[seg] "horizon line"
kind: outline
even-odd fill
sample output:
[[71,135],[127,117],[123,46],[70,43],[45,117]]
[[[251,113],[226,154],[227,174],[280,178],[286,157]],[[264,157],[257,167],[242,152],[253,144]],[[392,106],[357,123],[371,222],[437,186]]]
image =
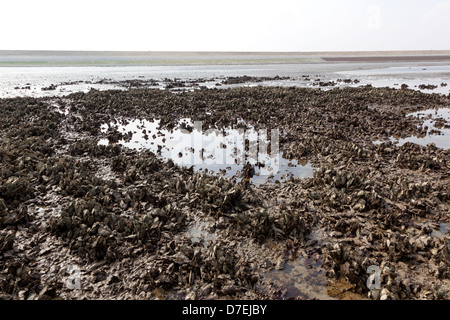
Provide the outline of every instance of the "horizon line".
[[303,54],[325,55],[334,54],[401,54],[412,53],[421,55],[430,53],[437,54],[449,54],[450,50],[431,49],[429,50],[352,50],[346,51],[342,50],[330,51],[212,51],[200,50],[196,51],[182,50],[166,50],[168,51],[160,50],[56,50],[52,49],[48,50],[44,49],[35,50],[29,49],[10,50],[0,49],[0,54],[29,53],[39,54],[40,53],[113,53],[122,54],[126,53],[141,54],[155,54],[159,53],[170,54]]

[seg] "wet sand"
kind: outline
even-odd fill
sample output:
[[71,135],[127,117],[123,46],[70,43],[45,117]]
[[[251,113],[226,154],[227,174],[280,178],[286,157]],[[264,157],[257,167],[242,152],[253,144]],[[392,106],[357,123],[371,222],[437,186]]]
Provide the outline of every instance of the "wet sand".
[[38,97],[65,96],[78,91],[87,92],[92,89],[102,90],[117,89],[125,90],[131,88],[151,88],[168,89],[173,91],[194,90],[205,88],[216,88],[223,89],[241,86],[273,86],[315,88],[327,90],[334,88],[355,87],[366,86],[400,88],[406,86],[410,89],[428,93],[450,94],[450,67],[448,63],[423,62],[409,63],[391,62],[393,63],[340,63],[294,64],[236,65],[169,66],[145,66],[85,67],[0,67],[0,98],[21,97]]
[[410,51],[364,52],[151,52],[83,51],[0,51],[0,66],[6,67],[33,66],[101,66],[136,65],[142,66],[175,65],[207,65],[272,64],[301,63],[305,64],[327,62],[331,63],[338,62],[442,62],[449,62],[450,51]]
[[330,62],[441,62],[450,61],[450,55],[440,55],[436,56],[430,55],[425,55],[419,56],[415,55],[401,56],[388,55],[386,56],[363,56],[341,57],[323,57],[324,60]]

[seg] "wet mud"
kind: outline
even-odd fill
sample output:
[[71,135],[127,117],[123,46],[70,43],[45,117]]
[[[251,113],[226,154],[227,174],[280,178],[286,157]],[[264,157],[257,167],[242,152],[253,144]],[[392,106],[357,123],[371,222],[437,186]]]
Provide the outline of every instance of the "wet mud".
[[[450,106],[449,96],[408,90],[366,87],[323,90],[312,88],[278,87],[238,87],[226,89],[207,89],[179,92],[155,89],[137,89],[81,92],[62,97],[0,99],[0,299],[393,299],[450,299],[450,236],[447,231],[450,220],[450,150],[431,144],[421,145],[410,142],[399,145],[389,140],[394,136],[403,138],[425,134],[424,118],[406,116],[412,113],[432,109],[439,110]],[[148,149],[129,148],[123,142],[131,140],[133,133],[118,129],[130,119],[157,120],[160,130],[173,130],[186,118],[203,123],[203,130],[242,127],[280,131],[279,149],[283,159],[310,164],[314,168],[312,176],[290,176],[282,180],[252,183],[253,163],[241,168],[241,178],[180,165]],[[369,284],[370,270],[376,270],[380,286]],[[449,124],[441,118],[442,128]]]

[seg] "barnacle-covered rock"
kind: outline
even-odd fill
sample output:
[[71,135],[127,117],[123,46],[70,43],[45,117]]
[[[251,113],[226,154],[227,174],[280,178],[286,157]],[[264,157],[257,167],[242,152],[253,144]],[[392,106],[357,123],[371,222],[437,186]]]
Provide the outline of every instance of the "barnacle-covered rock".
[[25,200],[29,199],[34,196],[34,191],[27,179],[19,177],[13,177],[15,176],[9,178],[5,181],[0,182],[0,193],[5,201],[9,202]]
[[15,231],[13,230],[0,230],[0,253],[2,253],[5,251],[11,250],[13,247],[13,246],[15,239]]
[[[288,87],[243,87],[173,92],[156,89],[134,89],[145,85],[146,81],[131,81],[122,86],[133,89],[80,92],[65,97],[0,99],[0,290],[6,297],[17,299],[52,298],[197,299],[270,298],[262,269],[278,268],[281,273],[286,260],[297,257],[314,258],[330,277],[343,278],[353,291],[378,299],[444,299],[448,297],[449,262],[448,235],[444,234],[449,212],[448,151],[431,145],[424,147],[409,143],[399,146],[390,142],[376,144],[372,141],[386,141],[392,136],[425,135],[422,120],[404,116],[411,112],[450,105],[448,96],[428,95],[413,90],[365,87],[326,90]],[[160,129],[173,129],[181,118],[203,121],[203,128],[279,129],[281,155],[299,165],[309,162],[317,169],[312,178],[292,177],[256,186],[251,184],[252,166],[243,167],[241,177],[221,177],[209,171],[198,172],[196,167],[183,168],[147,150],[132,150],[120,144],[131,139],[133,132],[123,132],[118,128],[134,119],[160,119]],[[67,267],[74,264],[81,266],[83,283],[94,283],[93,290],[68,290],[64,284],[67,279]],[[383,289],[369,291],[366,283],[370,266],[379,266]],[[208,241],[193,241],[191,226],[198,222],[208,226],[200,230]],[[161,82],[174,88],[185,88],[194,82],[179,78]],[[157,138],[140,126],[149,144]],[[191,132],[192,126],[181,123],[181,127]],[[229,81],[258,81],[262,79],[237,79]],[[110,143],[106,146],[98,143],[106,137]],[[447,126],[444,120],[438,120],[437,126]],[[209,79],[195,79],[199,84]],[[357,83],[350,79],[342,82]]]
[[0,198],[0,218],[7,215],[8,209],[6,204],[3,198]]
[[[363,172],[357,173],[331,168],[320,168],[314,171],[314,176],[313,185],[314,183],[313,193],[319,194],[322,203],[334,208],[341,208],[344,206],[351,206],[354,210],[361,211],[365,211],[382,206],[383,203],[375,188],[373,183],[367,178]],[[312,196],[313,199],[318,200],[318,195]]]

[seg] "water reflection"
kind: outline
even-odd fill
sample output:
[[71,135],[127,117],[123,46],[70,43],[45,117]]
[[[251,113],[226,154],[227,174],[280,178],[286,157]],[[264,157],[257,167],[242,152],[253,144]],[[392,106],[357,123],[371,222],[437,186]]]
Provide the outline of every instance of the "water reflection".
[[442,222],[439,223],[435,222],[425,219],[421,219],[417,221],[415,221],[415,223],[423,228],[428,228],[429,236],[438,238],[442,239],[446,237],[446,236],[450,234],[450,223]]
[[214,220],[194,220],[188,227],[187,234],[193,243],[202,243],[206,247],[208,243],[213,242],[217,239],[217,235],[213,231]]
[[[416,117],[420,119],[426,119],[423,123],[422,128],[426,133],[420,136],[412,136],[405,138],[391,137],[390,141],[400,146],[408,142],[409,142],[425,146],[433,142],[438,147],[444,149],[450,149],[450,108],[442,108],[440,109],[431,109],[408,114],[407,117]],[[382,141],[373,141],[374,144],[384,143]]]
[[437,230],[433,230],[431,234],[431,236],[439,238],[443,238],[448,234],[450,233],[450,224],[448,223],[440,223],[439,225],[439,229]]
[[[289,177],[311,177],[314,168],[307,162],[300,163],[296,160],[288,160],[280,156],[278,142],[278,130],[257,130],[249,124],[246,130],[242,129],[228,128],[221,130],[215,130],[211,129],[204,131],[200,122],[192,122],[191,119],[186,118],[181,120],[173,130],[164,129],[160,127],[160,120],[147,120],[135,119],[102,125],[101,130],[104,134],[111,128],[115,128],[124,135],[130,133],[127,139],[120,140],[119,144],[132,149],[139,150],[147,149],[167,160],[171,159],[175,164],[188,167],[193,166],[196,171],[207,170],[230,177],[242,178],[244,166],[248,163],[252,165],[254,169],[251,181],[256,185],[269,181],[283,180]],[[99,144],[106,145],[110,142],[106,139],[100,139]]]
[[321,262],[302,257],[299,257],[293,261],[287,262],[283,270],[276,270],[266,273],[264,279],[268,282],[273,284],[281,290],[282,299],[309,299],[330,300],[334,300],[327,292],[327,288],[328,280],[326,276],[325,271],[322,266]]

